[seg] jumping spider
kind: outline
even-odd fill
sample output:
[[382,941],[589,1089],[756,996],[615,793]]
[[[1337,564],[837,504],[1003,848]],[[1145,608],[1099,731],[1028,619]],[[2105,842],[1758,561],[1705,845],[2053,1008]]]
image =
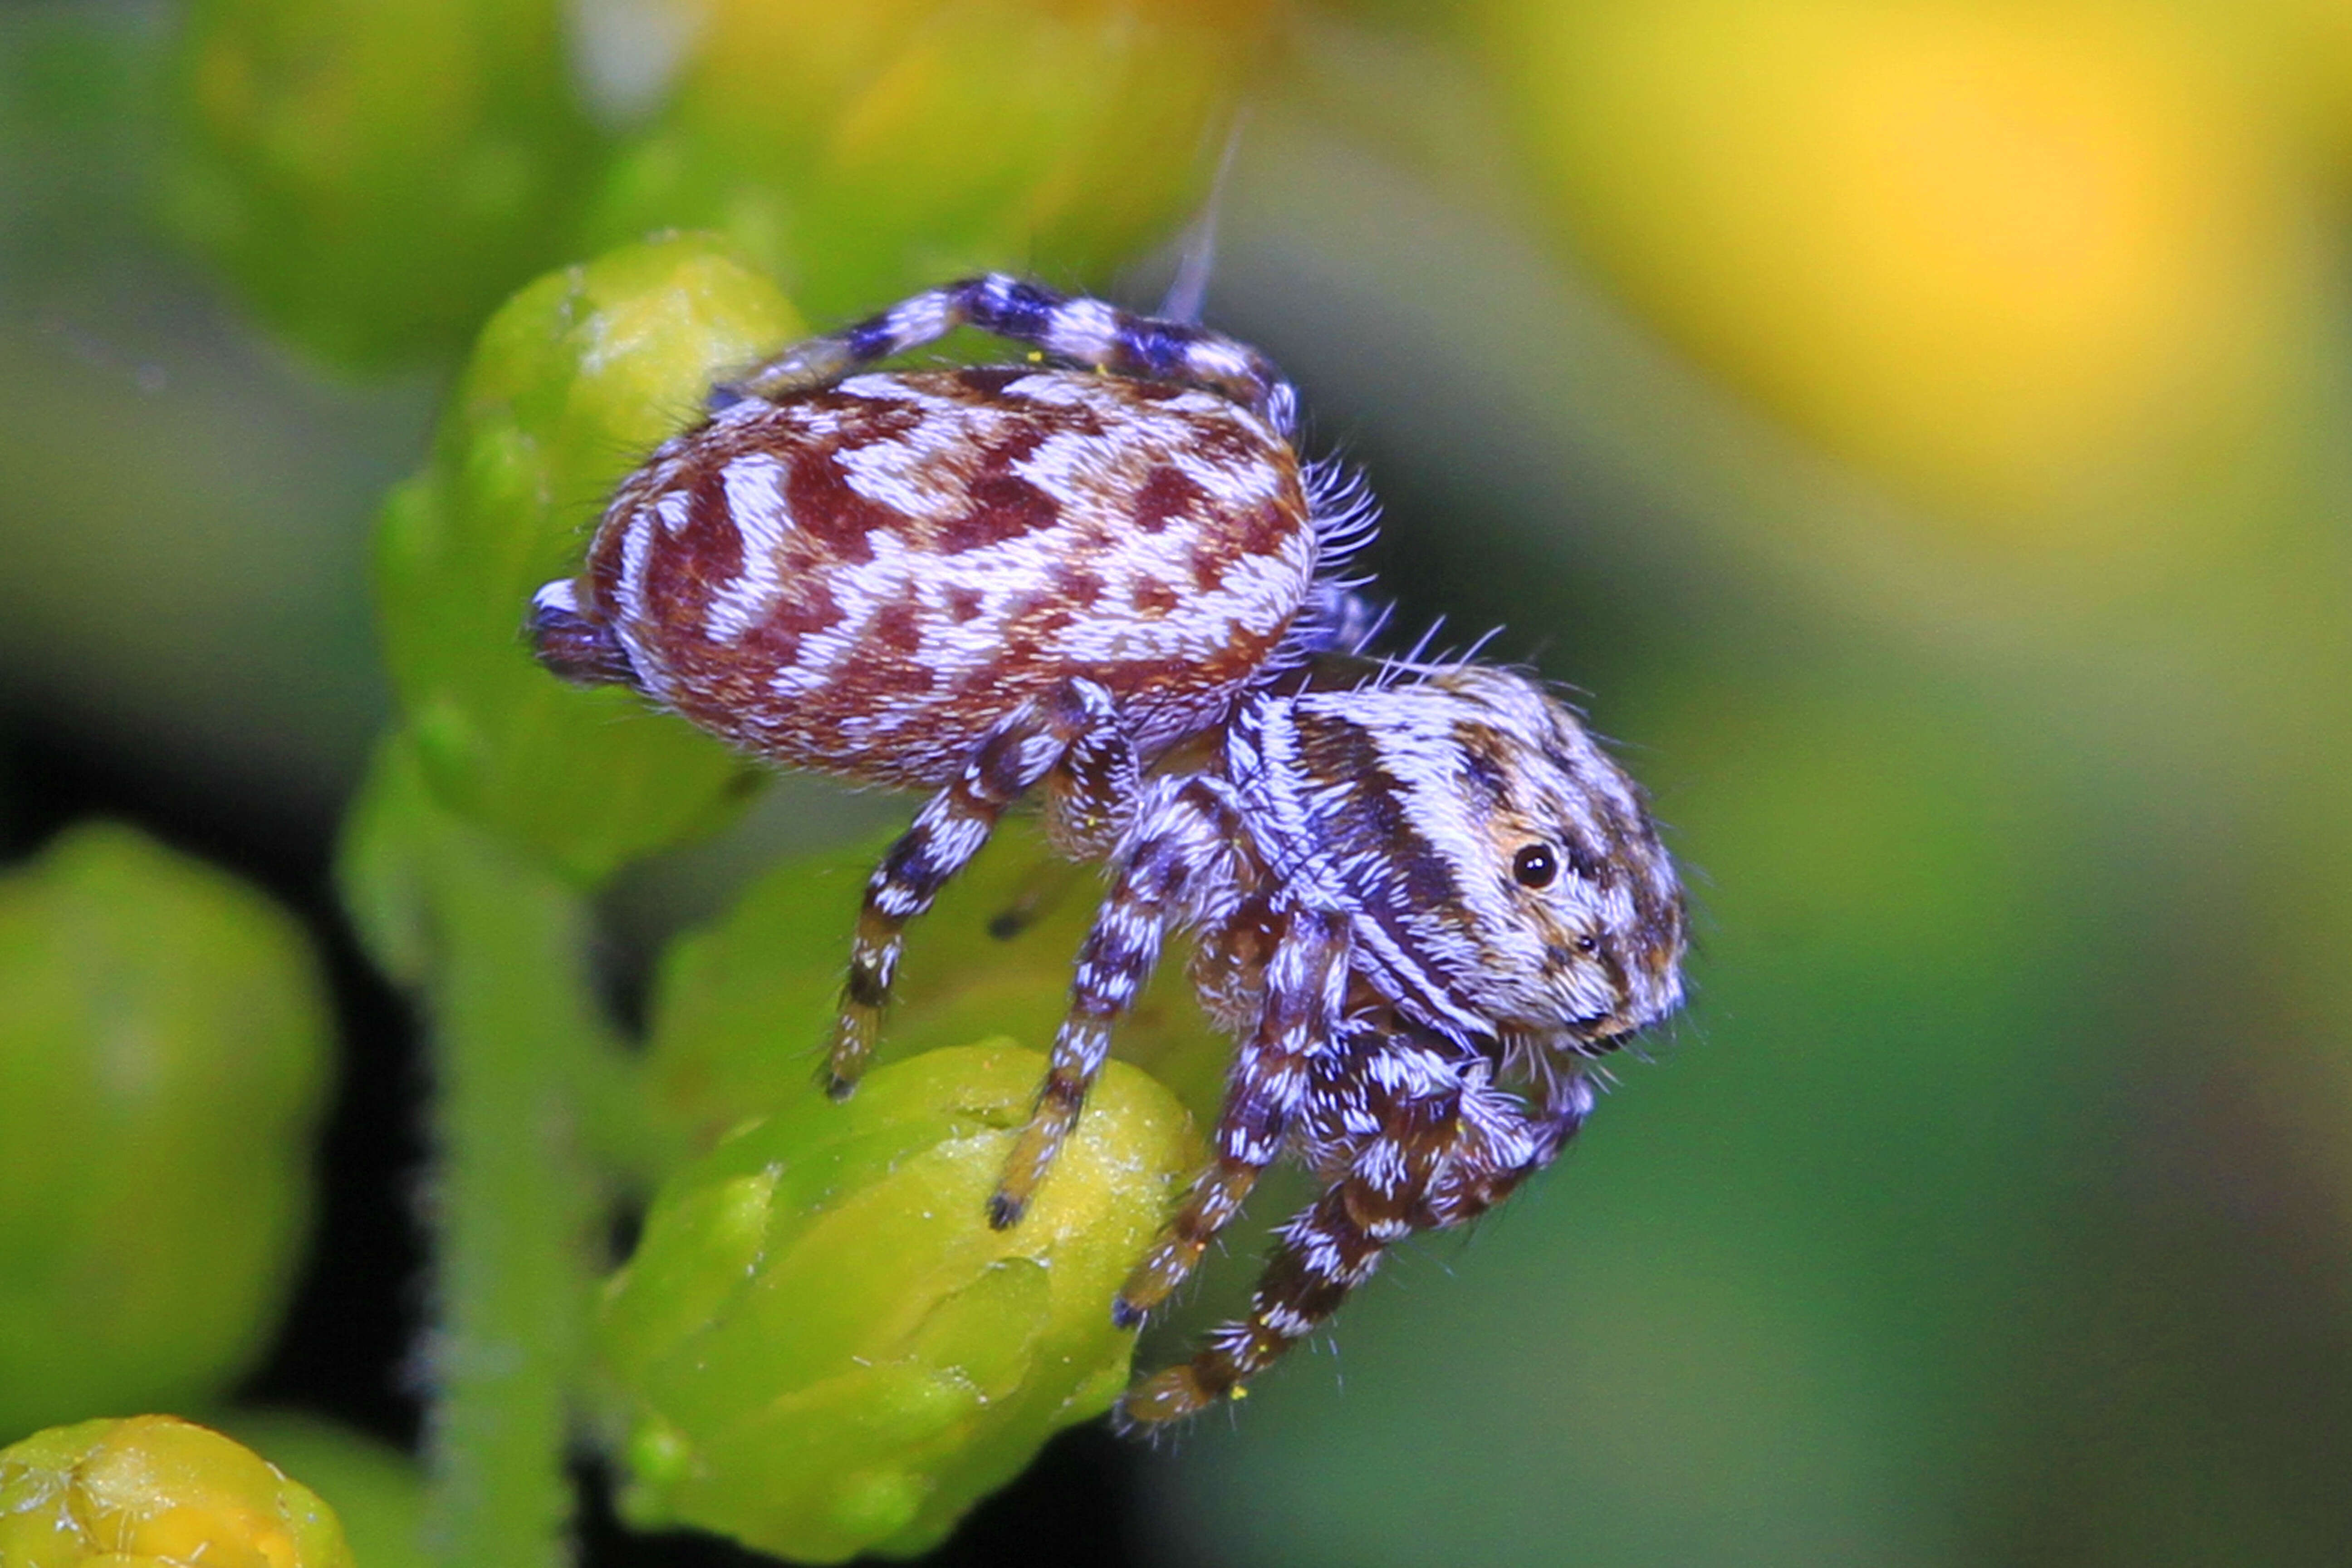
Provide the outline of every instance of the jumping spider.
[[[1636,787],[1541,686],[1499,667],[1353,659],[1365,618],[1339,563],[1370,532],[1371,506],[1340,470],[1297,456],[1295,392],[1256,352],[1218,334],[991,275],[919,295],[845,331],[802,344],[714,392],[709,419],[661,446],[613,499],[579,577],[546,584],[530,624],[541,660],[573,681],[622,683],[772,762],[934,793],[869,880],[824,1079],[845,1096],[868,1058],[909,921],[976,853],[1006,806],[1042,784],[1049,837],[1064,855],[1108,862],[1110,886],[1082,950],[1048,1075],[989,1207],[992,1226],[1013,1226],[1047,1173],[1170,930],[1193,933],[1192,976],[1205,1006],[1240,1042],[1209,1169],[1112,1307],[1132,1327],[1186,1279],[1265,1167],[1293,1151],[1327,1184],[1318,1201],[1283,1228],[1247,1317],[1128,1394],[1121,1421],[1149,1427],[1229,1394],[1328,1318],[1388,1246],[1414,1231],[1468,1221],[1553,1157],[1593,1104],[1586,1064],[1680,1003],[1681,893]],[[1052,363],[852,374],[967,324],[1033,347]]]

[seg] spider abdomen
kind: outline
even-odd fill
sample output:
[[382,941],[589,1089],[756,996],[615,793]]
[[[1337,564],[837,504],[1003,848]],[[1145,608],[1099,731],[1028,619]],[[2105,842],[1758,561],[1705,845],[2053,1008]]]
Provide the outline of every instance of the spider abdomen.
[[1214,393],[1074,370],[996,368],[864,375],[780,400],[741,400],[664,447],[621,488],[603,519],[581,579],[543,590],[534,622],[543,658],[577,679],[625,679],[696,722],[768,759],[894,785],[938,785],[955,774],[998,721],[1078,674],[1108,689],[1144,755],[1221,721],[1240,689],[1273,658],[1312,587],[1320,550],[1297,458],[1265,418]]

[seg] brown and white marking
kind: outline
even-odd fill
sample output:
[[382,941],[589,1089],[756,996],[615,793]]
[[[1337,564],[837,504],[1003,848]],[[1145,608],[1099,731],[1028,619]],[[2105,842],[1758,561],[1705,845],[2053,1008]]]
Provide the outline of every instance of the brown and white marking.
[[1069,371],[988,369],[861,376],[779,405],[746,399],[662,448],[614,498],[580,580],[551,601],[608,630],[646,693],[758,755],[895,785],[941,786],[1006,716],[1080,673],[1109,691],[1144,757],[1223,721],[1241,688],[1265,668],[1307,602],[1323,554],[1308,488],[1296,455],[1263,419],[1213,394]]

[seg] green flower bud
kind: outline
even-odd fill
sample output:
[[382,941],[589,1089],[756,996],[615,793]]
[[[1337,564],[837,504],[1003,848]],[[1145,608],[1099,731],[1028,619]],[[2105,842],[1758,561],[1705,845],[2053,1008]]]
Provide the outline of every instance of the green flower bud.
[[789,282],[803,307],[825,315],[867,310],[951,276],[995,266],[1043,271],[1057,278],[1099,274],[1181,218],[1203,188],[1238,91],[1267,52],[1275,0],[710,0],[672,98],[658,121],[614,163],[590,223],[591,247],[670,225],[719,227]]
[[122,827],[89,825],[61,836],[31,865],[0,878],[0,1436],[98,1410],[211,1400],[247,1366],[273,1332],[310,1215],[309,1163],[331,1063],[331,1019],[300,930],[258,893]]
[[642,1527],[691,1525],[802,1562],[838,1562],[866,1551],[910,1555],[940,1541],[971,1503],[1019,1472],[1052,1432],[1105,1411],[1126,1384],[1134,1339],[1110,1325],[1110,1298],[1154,1237],[1199,1151],[1183,1110],[1143,1072],[1112,1062],[1027,1217],[1008,1232],[988,1227],[984,1205],[1044,1072],[1044,1058],[1001,1043],[942,1050],[873,1072],[847,1104],[832,1105],[809,1089],[769,1120],[749,1124],[664,1185],[635,1255],[609,1286],[599,1331],[606,1370],[628,1407],[626,1517]]
[[[809,1095],[814,1055],[835,1018],[848,942],[868,875],[885,847],[879,841],[783,862],[755,881],[716,924],[673,942],[664,955],[655,989],[646,1076],[663,1112],[677,1120],[689,1144],[704,1148],[730,1127]],[[1074,960],[1101,897],[1095,870],[1055,858],[1034,820],[1011,819],[913,929],[886,1020],[879,1060],[894,1060],[1001,1034],[1032,1048],[1046,1048],[1067,1008]],[[1171,953],[1117,1033],[1118,1054],[1146,1068],[1199,1116],[1213,1120],[1233,1049],[1194,1005],[1180,954]]]
[[171,1416],[149,1415],[120,1420],[96,1420],[44,1431],[0,1451],[0,1563],[19,1568],[354,1568],[335,1514],[313,1492],[221,1434]]
[[546,581],[576,573],[603,499],[649,449],[693,418],[716,375],[803,335],[803,325],[781,294],[706,237],[678,236],[631,247],[540,279],[509,300],[487,325],[438,435],[432,465],[391,495],[380,523],[377,553],[380,602],[391,668],[423,775],[445,805],[502,834],[583,883],[599,880],[625,860],[699,832],[745,797],[757,775],[724,747],[616,686],[583,691],[566,687],[534,662],[520,631],[531,595]]
[[226,270],[265,317],[316,352],[346,364],[372,364],[450,351],[518,283],[560,258],[570,205],[584,184],[597,142],[567,87],[562,6],[553,0],[197,0],[180,44],[180,152],[167,191],[171,216],[184,235]]

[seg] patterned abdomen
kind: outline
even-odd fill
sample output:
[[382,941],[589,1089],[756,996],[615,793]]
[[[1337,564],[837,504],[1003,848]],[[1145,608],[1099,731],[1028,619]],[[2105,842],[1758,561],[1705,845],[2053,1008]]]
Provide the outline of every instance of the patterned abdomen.
[[621,679],[744,748],[781,763],[898,785],[939,785],[959,772],[992,725],[1025,701],[1046,700],[1068,676],[1085,676],[1110,690],[1145,756],[1223,720],[1239,688],[1274,656],[1312,585],[1319,550],[1296,454],[1263,418],[1213,393],[1073,370],[992,368],[856,377],[782,401],[742,400],[665,446],[621,488],[601,522],[582,579],[541,591],[536,619],[541,658],[575,679]]

